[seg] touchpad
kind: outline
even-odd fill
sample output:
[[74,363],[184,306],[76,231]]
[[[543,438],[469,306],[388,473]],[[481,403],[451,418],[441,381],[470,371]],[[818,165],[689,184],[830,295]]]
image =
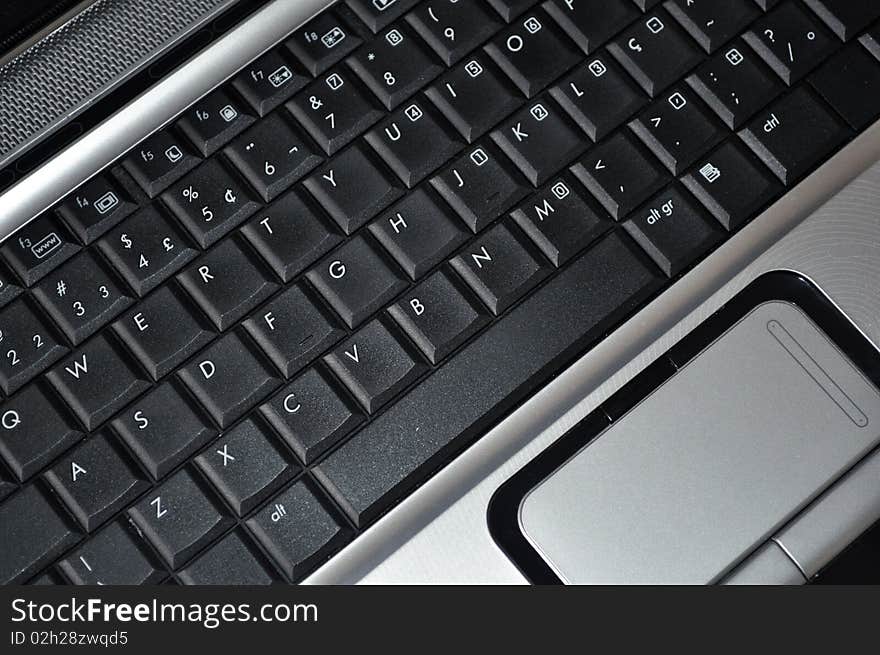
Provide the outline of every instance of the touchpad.
[[556,468],[526,495],[519,508],[519,530],[562,581],[573,583],[712,583],[763,542],[880,442],[880,392],[797,306],[783,302],[766,302],[749,313],[604,432]]

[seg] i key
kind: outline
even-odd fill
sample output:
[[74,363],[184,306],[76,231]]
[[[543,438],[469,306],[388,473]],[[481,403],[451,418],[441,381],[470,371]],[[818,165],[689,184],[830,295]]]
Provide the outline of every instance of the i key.
[[477,2],[458,2],[458,0],[434,0],[431,2],[423,3],[406,17],[409,22],[419,34],[435,51],[447,65],[451,65],[463,57],[467,52],[480,45],[496,32],[502,26],[496,15]]
[[25,299],[20,299],[0,312],[0,377],[0,384],[5,394],[10,395],[50,366],[68,351],[67,349],[33,309]]

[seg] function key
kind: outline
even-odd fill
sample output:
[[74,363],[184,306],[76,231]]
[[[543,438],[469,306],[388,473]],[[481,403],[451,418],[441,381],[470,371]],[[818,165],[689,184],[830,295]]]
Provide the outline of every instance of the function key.
[[63,226],[50,214],[44,214],[30,222],[8,238],[0,247],[0,252],[9,265],[28,286],[32,285],[80,250],[80,246]]
[[163,130],[150,137],[134,149],[123,161],[123,166],[134,178],[151,198],[155,196],[198,164],[200,160],[182,140],[169,130]]
[[348,5],[355,13],[374,33],[380,30],[418,4],[418,0],[346,0]]
[[156,565],[145,550],[146,543],[122,522],[114,522],[66,557],[59,563],[59,567],[66,578],[75,585],[143,585],[156,584],[166,577],[166,573]]
[[350,29],[348,25],[332,11],[325,11],[294,33],[285,43],[287,47],[313,76],[317,76],[341,60],[356,49],[362,42],[359,36]]
[[232,85],[261,117],[266,115],[287,100],[309,82],[309,78],[302,74],[275,49],[264,55],[248,66],[233,80]]
[[502,26],[495,14],[478,2],[459,2],[455,0],[441,0],[437,2],[424,3],[409,14],[406,18],[423,39],[428,43],[447,65],[452,65],[470,51],[479,46],[490,37]]
[[809,79],[810,83],[853,128],[860,131],[866,128],[880,116],[880,63],[858,44],[852,43],[820,67]]
[[880,19],[880,3],[848,0],[805,0],[806,4],[816,13],[817,13],[839,38],[846,41],[853,39],[873,22]]
[[50,366],[68,350],[61,341],[24,299],[20,299],[0,312],[0,370],[0,385],[6,394],[10,395]]
[[665,7],[707,52],[711,53],[741,32],[761,13],[751,0],[728,0],[721,2],[710,0],[674,0],[665,3]]
[[638,17],[639,13],[630,0],[578,0],[574,3],[570,0],[547,0],[542,6],[585,53],[591,53]]
[[93,178],[68,198],[59,206],[58,211],[62,218],[83,243],[88,244],[98,238],[134,211],[137,207],[106,175],[100,175]]
[[224,90],[218,90],[199,101],[184,113],[177,125],[198,149],[203,156],[209,156],[253,123],[255,119],[238,102],[234,100]]
[[505,21],[509,23],[519,15],[535,4],[537,0],[488,0],[489,4],[500,14]]

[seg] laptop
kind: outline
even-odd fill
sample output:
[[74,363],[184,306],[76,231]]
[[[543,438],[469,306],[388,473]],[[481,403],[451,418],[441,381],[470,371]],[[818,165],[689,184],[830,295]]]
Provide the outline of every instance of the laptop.
[[5,584],[664,584],[872,582],[880,566],[880,301],[880,4],[842,0],[94,0],[12,3],[0,10],[0,577]]

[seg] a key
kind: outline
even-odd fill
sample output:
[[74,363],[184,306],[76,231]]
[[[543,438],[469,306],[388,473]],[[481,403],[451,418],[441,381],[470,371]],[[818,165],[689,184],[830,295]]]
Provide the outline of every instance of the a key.
[[247,543],[236,531],[228,535],[193,562],[179,572],[178,577],[186,585],[268,585],[274,583],[274,577],[262,562],[261,557],[251,545]]
[[61,560],[58,565],[62,573],[74,585],[150,585],[158,583],[168,575],[158,567],[146,549],[146,545],[140,537],[133,533],[121,522],[114,522]]
[[229,146],[224,151],[230,159],[266,202],[271,201],[321,162],[321,157],[298,130],[294,130],[282,117],[281,113],[276,112],[258,123],[247,131]]
[[56,407],[41,387],[36,384],[28,387],[11,399],[5,401],[0,407],[0,452],[11,470],[20,481],[26,480],[74,444],[83,436],[63,411]]
[[819,93],[847,122],[851,127],[858,131],[865,129],[880,116],[880,64],[860,44],[855,43],[849,45],[823,65],[809,78],[810,83]]
[[432,106],[422,99],[416,99],[402,110],[397,112],[366,134],[365,139],[404,183],[408,188],[412,188],[446,162],[460,150],[462,144],[458,139],[436,114]]
[[491,62],[485,53],[477,52],[453,68],[428,88],[425,93],[444,116],[461,134],[468,143],[472,143],[521,105],[521,96]]
[[528,8],[535,4],[536,0],[488,0],[489,4],[500,14],[505,21],[509,23]]
[[467,234],[457,221],[449,217],[446,210],[424,186],[413,192],[373,222],[369,229],[384,248],[389,252],[413,280],[418,279],[434,266],[442,261],[467,239]]
[[847,137],[847,130],[833,114],[806,88],[800,87],[756,116],[740,134],[743,139],[761,159],[786,185],[790,186],[840,146]]
[[106,176],[102,174],[93,178],[70,196],[58,207],[58,212],[67,225],[83,243],[89,244],[133,212],[137,205]]
[[347,59],[348,64],[368,87],[389,110],[395,108],[433,79],[442,71],[442,67],[406,24],[401,23],[396,26],[386,30],[367,46]]
[[78,255],[48,276],[34,289],[34,295],[73,344],[79,344],[104,326],[134,302],[98,260],[95,254],[89,251]]
[[0,505],[0,584],[20,584],[77,542],[80,537],[61,514],[46,498],[37,486],[32,484],[27,486]]
[[169,278],[197,256],[198,252],[176,226],[152,205],[138,212],[111,231],[98,242],[98,247],[114,268],[139,296],[143,296]]
[[281,390],[275,397],[260,408],[263,417],[286,442],[304,464],[309,465],[318,457],[353,431],[364,419],[362,412],[349,397],[337,391],[327,375],[314,366]]
[[216,501],[205,493],[189,470],[182,469],[128,511],[129,516],[161,555],[168,565],[175,569],[179,567],[233,524],[233,520],[223,512]]
[[534,186],[542,185],[555,173],[571,162],[585,149],[588,142],[581,133],[570,121],[562,110],[547,98],[543,97],[525,107],[499,126],[492,134],[493,140],[518,167]]
[[562,28],[571,39],[586,53],[592,53],[601,45],[624,28],[639,16],[638,11],[629,0],[547,0],[542,6]]
[[245,68],[233,81],[232,85],[250,105],[261,118],[283,103],[308,83],[309,78],[282,55],[280,50],[273,50],[264,55]]
[[201,161],[186,143],[172,131],[167,129],[156,133],[134,148],[122,162],[124,168],[140,185],[151,198],[155,197],[171,184],[178,180]]
[[224,498],[238,516],[242,516],[253,509],[293,476],[297,470],[278,447],[272,443],[263,431],[251,418],[237,425],[210,446],[194,460],[207,479]]
[[0,252],[7,263],[27,286],[31,286],[75,254],[80,250],[80,246],[52,214],[46,213],[31,221],[7,239],[0,247]]
[[601,140],[647,104],[648,98],[611,57],[605,54],[599,54],[584,65],[580,66],[556,85],[551,88],[550,93],[555,100],[594,141]]
[[658,10],[634,24],[609,44],[608,49],[651,97],[655,97],[681,78],[692,68],[703,59],[700,51],[678,25],[665,11]]
[[13,300],[19,296],[23,290],[10,272],[0,262],[0,308],[7,306]]
[[314,76],[321,74],[356,49],[363,41],[334,11],[324,11],[304,26],[296,31],[284,44],[293,53],[301,64]]
[[303,182],[304,186],[346,234],[351,234],[388,206],[403,194],[399,181],[379,163],[377,155],[364,143],[358,142],[335,157],[328,163],[319,168]]
[[242,325],[286,378],[290,378],[314,359],[345,336],[345,332],[321,305],[312,300],[299,286],[292,286],[265,305]]
[[235,100],[224,90],[217,90],[196,103],[185,112],[177,124],[180,129],[196,147],[203,156],[207,157],[211,155],[252,124],[255,118],[241,103]]
[[447,203],[451,205],[473,232],[479,232],[527,195],[530,189],[526,181],[504,155],[489,143],[473,148],[464,154],[442,173],[431,179],[431,183]]
[[659,163],[646,150],[644,146],[637,142],[636,137],[624,131],[616,134],[592,150],[570,169],[615,219],[620,220],[636,207],[665,185],[669,176]]
[[47,481],[87,532],[92,532],[109,518],[125,507],[148,488],[148,484],[115,449],[103,433],[88,438],[70,453],[57,462],[44,476]]
[[351,328],[355,328],[373,313],[386,304],[406,286],[406,282],[385,262],[370,243],[362,236],[357,236],[344,244],[307,273],[307,277],[312,284]]
[[708,53],[716,51],[719,47],[744,30],[760,13],[752,0],[728,0],[724,2],[709,0],[673,0],[664,5],[669,12]]
[[578,50],[555,23],[542,10],[535,10],[521,17],[508,29],[502,32],[485,46],[486,51],[498,65],[527,97],[532,98],[579,60]]
[[414,29],[434,50],[447,66],[452,65],[473,49],[479,46],[490,37],[502,26],[495,14],[478,2],[458,2],[458,0],[434,0],[423,4],[407,15],[407,19]]
[[155,480],[161,479],[214,438],[217,434],[207,418],[190,404],[176,382],[165,382],[134,403],[112,421],[111,428],[134,454]]
[[21,299],[0,312],[0,385],[7,395],[11,395],[25,384],[44,371],[67,352],[67,348],[39,316],[25,299]]
[[346,0],[348,5],[363,22],[375,33],[380,30],[415,6],[419,0]]
[[639,210],[623,225],[629,233],[669,277],[673,277],[693,263],[721,239],[721,233],[710,221],[701,206],[676,186],[671,186],[655,196]]
[[179,377],[220,427],[226,428],[261,401],[280,384],[274,372],[255,354],[238,333],[232,332],[213,344],[178,372]]
[[247,521],[247,526],[289,580],[299,580],[316,565],[340,549],[351,537],[351,531],[330,507],[328,501],[320,499],[319,492],[301,480],[273,498],[267,505]]
[[873,2],[854,2],[850,0],[805,0],[806,4],[818,15],[838,37],[845,41],[851,40],[876,20],[880,20],[880,5]]
[[262,267],[251,260],[234,237],[223,242],[195,262],[176,279],[220,331],[225,331],[277,290],[278,285]]
[[437,365],[450,353],[472,336],[488,323],[489,318],[484,309],[459,287],[449,274],[440,269],[412,291],[404,296],[387,310],[411,339],[415,342],[432,364]]

